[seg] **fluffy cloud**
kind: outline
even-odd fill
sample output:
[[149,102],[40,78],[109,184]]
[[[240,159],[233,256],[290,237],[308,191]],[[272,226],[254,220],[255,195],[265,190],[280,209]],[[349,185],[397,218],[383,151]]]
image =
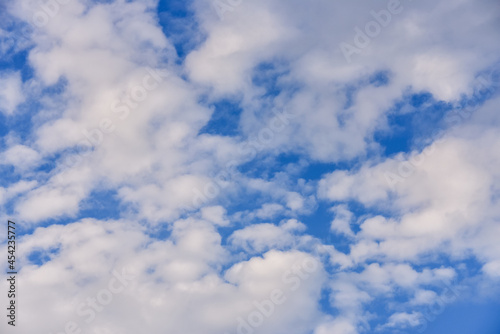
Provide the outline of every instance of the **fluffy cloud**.
[[230,237],[231,243],[235,246],[244,249],[247,253],[259,252],[259,253],[269,249],[279,249],[292,247],[299,241],[294,234],[305,230],[306,226],[294,219],[290,219],[289,221],[283,222],[278,226],[269,223],[263,224],[255,224],[240,230],[235,231]]
[[[23,255],[18,261],[23,267],[23,292],[18,302],[27,306],[24,312],[33,316],[33,321],[19,326],[26,334],[36,328],[45,332],[62,331],[68,322],[74,322],[78,327],[88,331],[107,330],[133,331],[145,327],[150,331],[171,330],[188,330],[194,333],[234,332],[242,318],[246,326],[252,326],[265,333],[277,332],[284,333],[294,327],[306,330],[312,326],[318,314],[315,304],[325,277],[320,262],[306,253],[294,251],[284,252],[273,251],[247,261],[232,263],[228,253],[220,246],[221,239],[213,225],[204,221],[191,219],[187,221],[177,221],[173,226],[170,240],[162,241],[146,236],[144,227],[132,222],[85,220],[64,226],[58,225],[37,229],[33,234],[23,238],[19,245],[24,249]],[[50,315],[55,317],[53,322],[42,322],[43,318]],[[220,266],[230,264],[229,269],[221,273]],[[257,326],[253,325],[259,318],[264,320]],[[105,290],[120,290],[109,295]],[[50,305],[46,305],[48,296],[52,296]],[[290,315],[294,315],[295,320],[290,322]],[[125,285],[122,290],[118,281]],[[61,280],[67,282],[61,287]]]
[[0,73],[0,111],[8,115],[13,114],[18,105],[22,103],[25,99],[25,97],[22,88],[22,83],[21,76],[19,72],[15,72],[11,73]]
[[[494,167],[499,163],[497,154],[489,148],[498,140],[494,127],[483,128],[479,131],[475,122],[485,117],[493,117],[495,99],[489,102],[475,113],[468,122],[454,129],[454,133],[446,136],[421,152],[414,152],[402,160],[396,159],[389,159],[378,164],[366,164],[355,172],[337,171],[325,177],[320,183],[319,195],[334,201],[355,200],[369,207],[382,206],[397,214],[400,218],[377,216],[366,219],[361,223],[358,243],[351,248],[353,256],[363,259],[379,255],[395,258],[406,259],[416,257],[432,250],[445,250],[452,256],[462,257],[471,249],[482,258],[485,248],[496,247],[486,239],[471,243],[470,232],[479,238],[485,238],[483,231],[495,232],[498,212],[494,203],[497,195],[498,172]],[[478,245],[485,242],[490,246],[484,247]],[[494,248],[488,255],[493,256]]]

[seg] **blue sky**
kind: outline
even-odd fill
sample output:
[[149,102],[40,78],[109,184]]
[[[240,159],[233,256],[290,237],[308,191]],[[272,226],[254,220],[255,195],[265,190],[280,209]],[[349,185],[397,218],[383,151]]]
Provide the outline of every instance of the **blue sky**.
[[[84,333],[280,333],[328,334],[397,333],[499,333],[500,222],[500,146],[498,106],[500,9],[495,1],[361,1],[355,3],[283,0],[173,0],[87,0],[35,2],[30,0],[0,5],[0,200],[2,221],[13,220],[18,224],[19,305],[23,305],[16,330],[1,322],[1,333],[58,333],[73,327]],[[0,243],[6,251],[6,232],[1,230]],[[278,290],[285,301],[273,297]]]

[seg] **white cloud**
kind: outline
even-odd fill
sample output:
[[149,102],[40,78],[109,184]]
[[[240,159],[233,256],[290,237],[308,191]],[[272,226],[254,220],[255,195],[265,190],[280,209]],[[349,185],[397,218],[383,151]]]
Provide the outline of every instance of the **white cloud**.
[[2,163],[11,165],[23,171],[31,168],[36,166],[39,162],[41,157],[39,153],[31,148],[23,145],[14,145],[4,152],[2,154]]
[[414,298],[409,302],[413,305],[424,305],[431,304],[438,298],[437,294],[433,291],[427,290],[418,290],[415,294]]
[[0,190],[0,204],[3,204],[13,197],[26,192],[36,187],[37,183],[36,181],[20,181],[18,182],[13,184],[6,188],[1,187]]
[[281,249],[299,244],[299,240],[295,234],[298,232],[303,232],[307,227],[293,218],[287,221],[284,221],[278,226],[269,223],[259,224],[255,224],[233,232],[229,239],[233,246],[244,249],[248,253],[258,252],[259,253],[271,249]]
[[224,226],[230,225],[230,221],[227,219],[226,214],[226,210],[221,206],[214,206],[212,207],[205,207],[201,209],[201,214],[202,218],[217,225]]
[[356,327],[351,320],[344,318],[339,317],[334,320],[327,322],[326,321],[317,328],[314,333],[317,334],[358,334],[359,332]]
[[482,270],[488,275],[495,278],[498,277],[500,277],[500,261],[496,260],[498,261],[493,261],[489,262],[483,266]]
[[0,75],[0,111],[8,115],[12,115],[16,109],[25,99],[22,86],[22,81],[20,72],[2,72]]
[[332,208],[333,213],[334,211],[335,217],[331,224],[330,229],[335,232],[344,234],[349,236],[353,236],[354,234],[350,226],[353,218],[353,213],[347,209],[346,205],[339,205]]
[[410,314],[408,313],[397,313],[393,314],[389,319],[389,322],[384,326],[388,327],[400,327],[398,328],[414,327],[418,325],[420,323],[422,316],[419,312],[414,312]]
[[[318,314],[315,307],[324,278],[324,273],[320,263],[307,254],[295,251],[287,252],[272,251],[248,261],[235,263],[224,274],[219,271],[220,264],[230,264],[220,245],[220,237],[209,223],[193,220],[176,222],[173,227],[171,240],[162,241],[146,236],[144,228],[137,224],[125,221],[108,221],[84,220],[64,226],[56,225],[45,228],[39,228],[32,234],[19,241],[24,251],[22,256],[23,294],[19,296],[19,303],[25,305],[25,313],[32,315],[32,321],[19,325],[20,330],[27,333],[36,328],[45,332],[63,330],[66,321],[74,321],[80,328],[90,331],[101,327],[132,332],[146,325],[150,331],[170,330],[184,330],[193,333],[214,333],[235,330],[238,317],[246,319],[259,308],[254,305],[269,299],[273,290],[280,289],[287,303],[276,304],[272,313],[258,329],[264,333],[284,333],[294,327],[306,330],[312,327]],[[95,298],[113,277],[113,267],[122,274],[122,268],[127,268],[124,275],[132,274],[132,278],[123,292],[113,295],[112,301],[108,305],[96,304],[104,310],[94,313],[96,318],[88,323],[90,306],[85,307],[88,297]],[[33,250],[49,256],[50,260],[42,264],[35,264],[28,259]],[[55,321],[45,323],[42,319],[50,314],[55,315]],[[50,301],[47,305],[47,297],[54,294]],[[68,283],[61,285],[61,279]]]
[[[365,219],[362,223],[358,243],[352,247],[352,254],[360,260],[380,255],[391,258],[410,259],[432,250],[445,250],[452,256],[462,257],[471,247],[481,257],[486,248],[492,247],[494,243],[488,242],[488,246],[483,247],[464,240],[464,233],[490,231],[495,228],[492,222],[499,214],[494,205],[488,204],[495,198],[498,179],[497,170],[493,167],[499,164],[496,152],[490,149],[498,139],[493,128],[483,128],[481,132],[477,132],[475,122],[493,111],[493,100],[476,112],[469,122],[458,128],[455,134],[446,136],[440,143],[434,143],[432,153],[414,152],[406,160],[420,161],[412,167],[412,173],[402,174],[393,187],[385,178],[385,174],[391,172],[398,176],[398,160],[389,159],[374,165],[367,163],[355,173],[349,173],[338,171],[326,176],[320,183],[319,193],[322,197],[337,201],[356,200],[369,207],[379,206],[386,207],[401,216],[397,219],[379,216]],[[451,246],[444,248],[444,242],[449,242]],[[380,240],[378,244],[370,240]]]

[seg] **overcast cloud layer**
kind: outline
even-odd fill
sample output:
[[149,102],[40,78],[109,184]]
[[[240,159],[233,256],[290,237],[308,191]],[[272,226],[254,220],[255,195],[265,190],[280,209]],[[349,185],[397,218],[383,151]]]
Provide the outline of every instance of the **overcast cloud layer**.
[[[496,0],[399,0],[378,1],[218,0],[168,1],[142,0],[27,0],[0,3],[0,171],[0,221],[14,220],[18,223],[19,317],[15,330],[1,320],[1,333],[61,333],[317,334],[407,333],[426,330],[443,309],[457,301],[486,302],[500,298],[500,93],[500,3]],[[1,253],[6,255],[6,228],[0,228]],[[7,292],[7,281],[1,280],[0,289]]]

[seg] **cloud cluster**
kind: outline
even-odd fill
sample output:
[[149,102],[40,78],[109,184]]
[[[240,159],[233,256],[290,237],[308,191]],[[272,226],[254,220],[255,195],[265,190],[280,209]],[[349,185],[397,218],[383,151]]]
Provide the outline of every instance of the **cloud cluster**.
[[[273,306],[273,314],[257,327],[263,332],[285,332],[295,327],[308,329],[319,315],[315,305],[325,278],[320,262],[307,253],[296,251],[268,251],[263,256],[237,262],[221,245],[221,238],[213,224],[202,219],[177,220],[169,231],[170,238],[163,241],[147,236],[143,226],[129,221],[102,221],[87,219],[67,225],[57,225],[37,229],[33,234],[25,236],[22,241],[23,255],[18,261],[22,267],[23,293],[19,295],[19,304],[24,306],[23,312],[30,316],[31,322],[21,323],[19,329],[27,333],[36,330],[47,333],[64,331],[66,326],[76,326],[85,332],[134,332],[146,328],[154,332],[168,331],[173,332],[214,333],[233,332],[242,320],[252,323],[251,314],[273,296],[277,296],[279,303]],[[223,276],[220,270],[222,265],[227,267]],[[295,315],[296,320],[290,323],[290,315]]]

